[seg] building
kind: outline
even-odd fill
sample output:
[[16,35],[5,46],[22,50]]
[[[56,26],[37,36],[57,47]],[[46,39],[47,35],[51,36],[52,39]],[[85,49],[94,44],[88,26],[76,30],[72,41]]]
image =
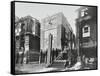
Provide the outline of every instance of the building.
[[77,10],[78,12],[78,18],[76,20],[76,37],[77,45],[78,55],[82,57],[80,58],[86,57],[84,58],[88,58],[88,60],[93,60],[97,58],[97,7],[93,6],[91,7],[87,7],[83,6],[85,7],[81,7]]
[[[18,45],[19,50],[17,51],[24,53],[24,56],[22,61],[25,63],[28,61],[29,62],[38,62],[39,61],[40,47],[40,24],[38,20],[30,16],[25,16],[27,17],[23,17],[19,19],[16,23],[15,31],[16,39],[16,45],[17,43],[16,48]],[[23,48],[23,52],[22,50]]]
[[[75,38],[74,33],[73,35],[73,31],[70,25],[67,20],[63,14],[64,13],[59,12],[61,13],[57,13],[51,16],[47,17],[43,19],[42,18],[41,29],[41,44],[40,42],[41,46],[40,47],[42,52],[47,53],[47,62],[49,58],[52,59],[53,57],[53,60],[57,60],[55,59],[59,57],[57,56],[60,56],[61,52],[63,52],[65,47],[68,49],[72,49],[72,43],[74,48],[75,47],[74,44],[73,38]],[[64,58],[60,59],[63,60],[64,60]],[[54,56],[54,57],[52,56],[53,54]],[[52,55],[49,55],[50,54]]]

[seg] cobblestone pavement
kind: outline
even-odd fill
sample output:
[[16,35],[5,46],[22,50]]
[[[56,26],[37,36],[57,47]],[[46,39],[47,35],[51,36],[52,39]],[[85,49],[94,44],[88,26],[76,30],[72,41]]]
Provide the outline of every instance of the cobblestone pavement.
[[96,69],[96,64],[92,64],[82,65],[81,62],[77,62],[75,65],[69,68],[67,67],[63,67],[65,66],[60,63],[56,63],[55,65],[48,67],[46,67],[46,64],[17,64],[15,68],[16,69],[16,73],[34,73],[47,72],[60,71],[64,71],[77,70],[83,70],[92,69]]
[[46,72],[56,70],[59,68],[48,67],[48,69],[45,64],[22,64],[24,65],[20,64],[18,65],[16,65],[15,70],[16,68],[16,73],[33,73]]

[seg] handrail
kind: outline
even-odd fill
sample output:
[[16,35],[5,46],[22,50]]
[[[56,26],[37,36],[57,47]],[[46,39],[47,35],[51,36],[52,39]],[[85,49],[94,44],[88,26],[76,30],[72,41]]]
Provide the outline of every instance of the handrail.
[[66,53],[66,51],[61,51],[58,56],[54,59],[54,61],[58,59],[60,57],[62,57],[63,53]]

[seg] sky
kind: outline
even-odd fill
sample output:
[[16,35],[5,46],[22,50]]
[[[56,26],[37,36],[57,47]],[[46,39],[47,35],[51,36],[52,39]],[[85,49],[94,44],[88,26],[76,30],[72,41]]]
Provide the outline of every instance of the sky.
[[74,34],[76,34],[75,21],[75,19],[77,18],[77,14],[76,10],[81,6],[77,6],[65,5],[59,5],[47,4],[43,4],[29,3],[22,3],[16,2],[15,5],[15,15],[20,18],[20,17],[24,17],[28,15],[29,15],[37,19],[41,22],[41,18],[42,19],[46,17],[54,15],[56,13],[62,12],[68,21],[71,26],[73,30]]

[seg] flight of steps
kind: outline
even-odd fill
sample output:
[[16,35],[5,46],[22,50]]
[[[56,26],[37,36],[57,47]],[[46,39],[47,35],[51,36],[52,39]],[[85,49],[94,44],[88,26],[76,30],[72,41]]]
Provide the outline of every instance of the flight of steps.
[[66,63],[66,61],[64,57],[63,57],[65,53],[64,52],[60,52],[59,54],[54,60],[51,65],[51,67],[60,68],[64,68]]
[[52,63],[51,67],[58,68],[64,68],[65,66],[66,60],[56,60]]

